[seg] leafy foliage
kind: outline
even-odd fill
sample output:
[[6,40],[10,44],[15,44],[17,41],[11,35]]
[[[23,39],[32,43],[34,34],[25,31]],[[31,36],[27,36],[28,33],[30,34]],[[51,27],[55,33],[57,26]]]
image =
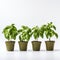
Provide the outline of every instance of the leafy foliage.
[[29,40],[32,35],[31,30],[32,29],[27,26],[22,26],[21,29],[18,30],[19,36],[19,40],[22,41],[29,41]]
[[52,38],[50,37],[56,36],[54,37],[58,38],[58,34],[54,31],[56,30],[55,24],[54,26],[52,22],[48,23],[45,27],[45,32],[46,38],[50,40]]
[[34,38],[34,39],[38,39],[39,37],[39,28],[40,27],[36,26],[32,28],[32,34]]
[[34,38],[34,39],[38,39],[39,37],[43,38],[44,29],[43,26],[40,28],[37,26],[36,26],[32,28],[32,34]]
[[46,25],[42,25],[40,28],[40,32],[38,33],[40,33],[40,37],[42,37],[43,39],[45,30],[46,29]]
[[3,30],[3,31],[5,38],[9,40],[14,39],[15,40],[18,33],[17,29],[14,25],[14,24],[9,25],[11,26],[6,26]]

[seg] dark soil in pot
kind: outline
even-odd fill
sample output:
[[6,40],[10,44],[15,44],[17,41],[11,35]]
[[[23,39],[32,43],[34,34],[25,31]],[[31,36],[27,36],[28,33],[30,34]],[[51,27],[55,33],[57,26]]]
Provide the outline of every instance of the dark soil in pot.
[[14,49],[15,41],[7,41],[5,42],[7,50],[10,51],[14,51]]
[[40,51],[41,43],[40,41],[32,41],[32,47],[33,51]]
[[28,42],[22,41],[18,41],[20,51],[27,51],[27,46]]
[[54,49],[54,45],[55,41],[45,41],[46,46],[46,50],[49,51],[53,51]]

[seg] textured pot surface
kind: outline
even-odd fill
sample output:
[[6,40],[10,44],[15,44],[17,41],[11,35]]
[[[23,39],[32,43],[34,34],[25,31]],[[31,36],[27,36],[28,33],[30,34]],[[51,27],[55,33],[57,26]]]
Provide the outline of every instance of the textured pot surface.
[[7,41],[5,42],[7,50],[10,51],[14,51],[14,49],[15,41]]
[[27,46],[28,42],[23,41],[25,42],[18,41],[20,51],[27,51]]
[[41,46],[41,42],[39,41],[32,41],[32,47],[33,51],[39,51]]
[[46,46],[46,50],[49,51],[53,51],[54,49],[54,45],[55,41],[45,41]]

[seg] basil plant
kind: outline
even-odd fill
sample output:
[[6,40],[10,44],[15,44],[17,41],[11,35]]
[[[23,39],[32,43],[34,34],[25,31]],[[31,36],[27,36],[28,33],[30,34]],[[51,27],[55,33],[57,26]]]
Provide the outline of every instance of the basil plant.
[[32,35],[31,30],[32,29],[27,26],[22,25],[21,27],[22,28],[18,30],[19,38],[20,41],[29,41]]
[[35,40],[38,40],[39,37],[43,38],[43,32],[44,34],[43,29],[41,26],[40,28],[37,26],[36,26],[32,28],[32,34]]
[[57,39],[58,38],[58,34],[56,33],[56,29],[55,25],[51,22],[47,24],[44,26],[45,30],[44,28],[45,32],[45,35],[48,40],[49,38],[49,42],[54,35]]
[[10,24],[12,25],[7,26],[3,29],[3,33],[6,39],[8,39],[8,41],[12,40],[13,38],[15,41],[17,34],[18,36],[18,32],[17,29],[14,24]]

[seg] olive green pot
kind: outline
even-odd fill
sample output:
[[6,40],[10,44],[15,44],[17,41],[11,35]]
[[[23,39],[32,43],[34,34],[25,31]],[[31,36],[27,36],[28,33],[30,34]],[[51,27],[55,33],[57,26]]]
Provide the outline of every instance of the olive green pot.
[[32,47],[33,51],[40,51],[41,43],[40,41],[32,41]]
[[7,50],[10,51],[14,51],[14,49],[15,41],[7,41],[5,42]]
[[28,42],[24,41],[18,41],[20,51],[27,51],[27,46]]
[[54,49],[54,45],[55,41],[45,41],[46,46],[46,50],[49,51],[53,51]]

